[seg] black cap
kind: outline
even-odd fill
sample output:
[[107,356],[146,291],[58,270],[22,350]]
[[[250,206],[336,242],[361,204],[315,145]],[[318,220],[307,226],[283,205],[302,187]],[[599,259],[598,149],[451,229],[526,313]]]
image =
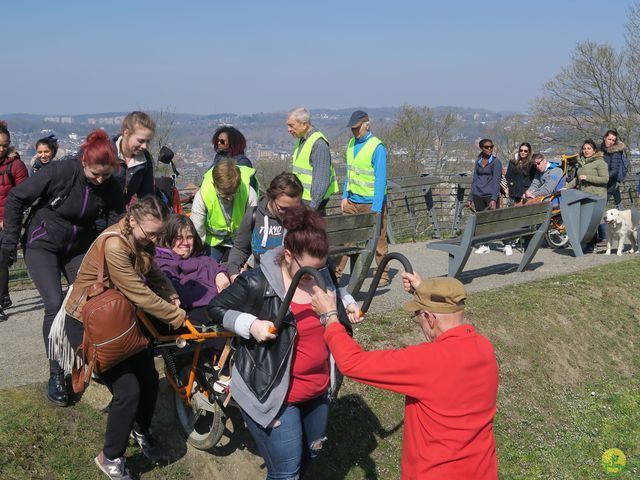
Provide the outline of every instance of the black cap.
[[368,114],[364,111],[360,110],[357,110],[352,113],[347,128],[353,128],[359,124],[364,121],[368,121],[370,119],[369,118]]

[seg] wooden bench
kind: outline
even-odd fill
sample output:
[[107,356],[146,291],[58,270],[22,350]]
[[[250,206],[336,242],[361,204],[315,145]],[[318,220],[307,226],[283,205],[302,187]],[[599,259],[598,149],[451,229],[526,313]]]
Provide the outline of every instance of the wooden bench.
[[551,202],[546,202],[479,212],[469,216],[463,235],[454,239],[439,241],[428,244],[428,248],[446,251],[449,255],[448,277],[458,277],[462,271],[468,259],[473,247],[492,241],[503,240],[520,237],[532,237],[529,241],[517,270],[521,272],[529,265],[542,242],[544,235],[548,228],[551,215]]
[[329,256],[333,264],[337,264],[342,256],[348,256],[350,260],[350,278],[346,289],[353,295],[357,295],[368,273],[369,268],[374,258],[381,227],[381,217],[377,212],[346,215],[334,215],[325,217],[326,229],[330,245]]

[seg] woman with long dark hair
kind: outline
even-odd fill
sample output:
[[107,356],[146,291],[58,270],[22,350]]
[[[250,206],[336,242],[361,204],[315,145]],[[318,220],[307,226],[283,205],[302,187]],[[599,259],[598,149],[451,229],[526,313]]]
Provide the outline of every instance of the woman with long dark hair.
[[600,149],[603,153],[603,158],[608,167],[609,176],[609,180],[607,184],[607,193],[613,197],[616,208],[621,209],[622,199],[619,186],[624,180],[629,166],[629,162],[625,155],[625,150],[626,146],[623,142],[619,140],[618,131],[611,129],[604,134]]
[[[602,153],[598,148],[593,140],[589,139],[583,142],[577,166],[576,177],[566,184],[566,188],[576,188],[582,191],[604,198],[606,203],[607,195],[607,186],[609,179],[609,170]],[[588,242],[585,252],[589,253],[594,251],[597,241],[605,238],[605,230],[604,225],[601,221],[597,234]]]
[[169,218],[162,237],[156,249],[155,263],[165,274],[172,283],[181,301],[181,306],[189,312],[190,319],[199,323],[204,323],[208,321],[205,309],[213,298],[230,284],[226,266],[222,265],[205,253],[203,244],[192,221],[186,215],[174,214]]
[[[115,223],[125,211],[122,191],[113,174],[118,165],[109,137],[103,130],[98,129],[90,133],[82,147],[82,153],[77,160],[56,162],[11,190],[5,206],[3,239],[0,248],[0,264],[9,264],[13,262],[20,237],[24,214],[30,208],[23,241],[24,256],[30,277],[38,290],[44,304],[43,338],[47,354],[49,353],[48,338],[52,323],[63,301],[61,274],[71,283],[75,280],[77,271],[84,255],[99,233],[98,223],[106,225]],[[64,372],[57,361],[50,359],[47,398],[57,406],[67,406],[68,398],[64,378]]]
[[[238,335],[236,358],[232,373],[232,391],[234,400],[239,404],[244,419],[267,466],[267,479],[286,478],[297,478],[301,476],[309,462],[321,451],[325,437],[332,372],[329,352],[323,339],[323,320],[314,313],[311,303],[312,288],[316,283],[312,277],[302,279],[295,290],[289,310],[277,334],[272,333],[273,322],[294,277],[300,268],[306,266],[321,270],[329,290],[337,290],[327,270],[328,241],[323,221],[318,212],[306,206],[288,208],[283,217],[283,224],[287,231],[282,247],[267,251],[262,257],[259,267],[244,272],[238,276],[233,284],[211,301],[208,312],[212,320]],[[359,310],[352,297],[343,295],[338,291],[334,313],[350,332],[350,322],[358,321]]]
[[511,206],[521,201],[524,194],[530,186],[535,173],[535,167],[531,159],[533,153],[531,146],[528,142],[522,142],[519,146],[515,159],[509,161],[505,177],[506,177],[508,189],[508,206]]

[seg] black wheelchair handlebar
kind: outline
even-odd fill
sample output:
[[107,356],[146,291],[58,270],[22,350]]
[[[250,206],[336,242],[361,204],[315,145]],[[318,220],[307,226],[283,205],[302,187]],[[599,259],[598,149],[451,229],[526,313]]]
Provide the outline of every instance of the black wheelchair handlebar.
[[318,286],[323,290],[326,291],[326,285],[323,276],[317,269],[310,267],[301,267],[296,273],[293,278],[281,305],[279,309],[276,317],[273,322],[276,329],[270,333],[274,333],[281,327],[282,322],[288,311],[292,299],[295,293],[295,291],[303,275],[308,274],[314,277]]
[[385,267],[390,260],[398,260],[402,265],[406,272],[413,274],[413,268],[409,260],[404,255],[394,252],[386,255],[381,259],[380,263],[377,267],[376,275],[374,276],[365,300],[361,308],[360,308],[362,317],[367,312],[369,308],[379,283]]

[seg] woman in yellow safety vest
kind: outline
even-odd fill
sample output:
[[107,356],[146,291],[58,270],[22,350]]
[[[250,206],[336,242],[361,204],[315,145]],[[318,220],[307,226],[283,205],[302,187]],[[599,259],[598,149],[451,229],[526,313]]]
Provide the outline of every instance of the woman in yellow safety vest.
[[221,262],[225,261],[246,210],[257,205],[257,193],[251,185],[256,170],[245,166],[238,166],[233,160],[225,159],[206,172],[200,189],[194,197],[191,216],[192,220],[209,256]]

